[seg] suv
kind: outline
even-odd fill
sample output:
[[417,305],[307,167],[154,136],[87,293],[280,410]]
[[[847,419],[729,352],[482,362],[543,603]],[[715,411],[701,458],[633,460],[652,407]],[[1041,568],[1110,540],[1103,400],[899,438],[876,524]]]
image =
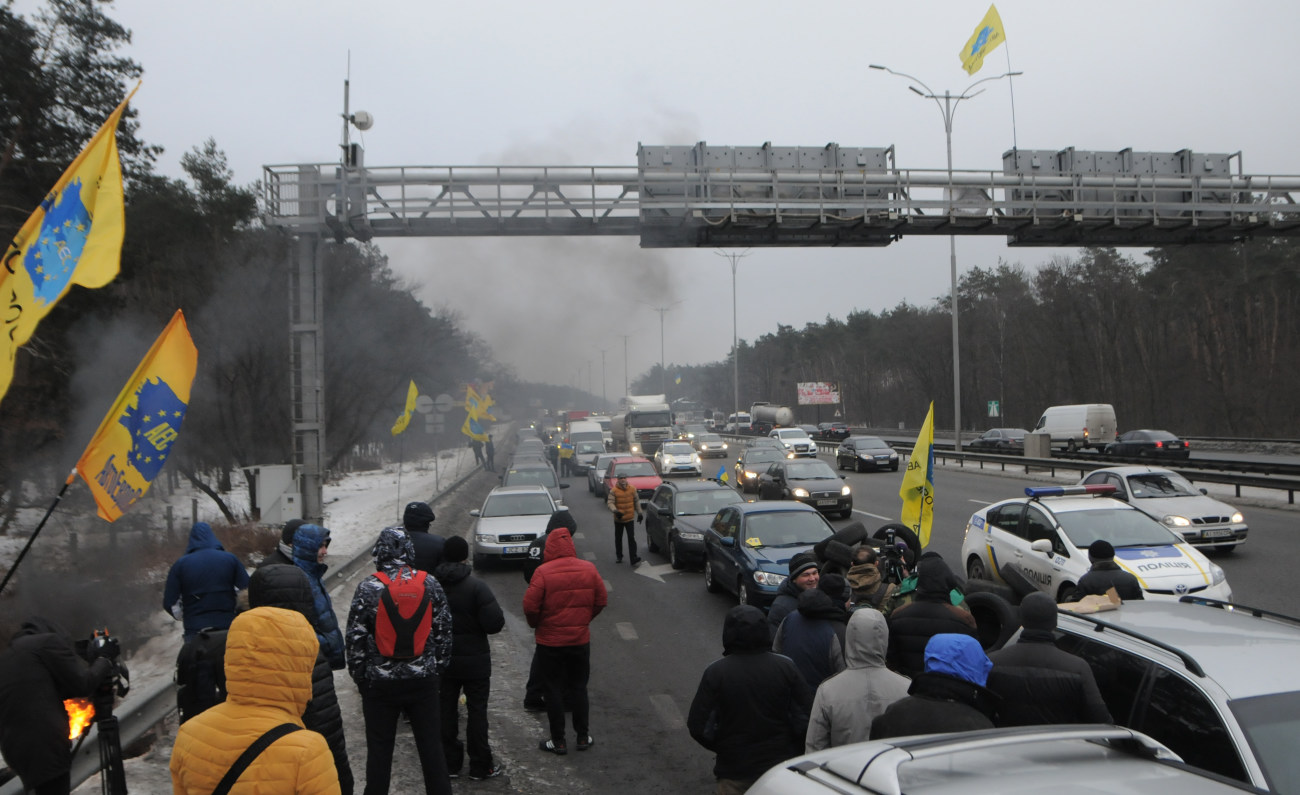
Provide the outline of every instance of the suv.
[[788,453],[798,457],[815,457],[818,452],[817,446],[803,429],[796,427],[775,428],[766,435],[777,440]]
[[1300,671],[1294,663],[1300,655],[1300,619],[1211,599],[1188,596],[1175,602],[1150,600],[1125,602],[1116,610],[1089,616],[1059,611],[1056,646],[1087,661],[1115,722],[1148,734],[1196,766],[1275,791],[1297,792],[1300,776]]
[[849,793],[926,793],[1051,792],[1061,795],[1107,792],[1152,795],[1186,795],[1216,793],[1255,792],[1261,791],[1188,766],[1170,749],[1143,733],[1119,727],[1096,725],[1058,725],[994,729],[878,740],[836,747],[788,760],[769,770],[747,791],[752,795],[845,795]]

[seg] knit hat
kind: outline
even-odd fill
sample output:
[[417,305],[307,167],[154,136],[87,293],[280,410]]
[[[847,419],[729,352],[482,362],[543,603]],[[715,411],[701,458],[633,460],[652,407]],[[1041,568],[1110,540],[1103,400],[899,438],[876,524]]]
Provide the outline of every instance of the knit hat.
[[808,552],[802,552],[793,556],[790,560],[788,564],[789,575],[791,579],[797,578],[800,574],[809,569],[817,569],[817,563],[814,555]]
[[836,603],[841,605],[853,598],[847,581],[842,575],[835,573],[829,573],[820,577],[817,589],[822,591],[831,597]]
[[1019,607],[1021,624],[1026,630],[1039,630],[1054,631],[1057,626],[1057,605],[1050,595],[1042,592],[1035,592],[1024,597]]
[[464,562],[468,557],[469,551],[468,543],[462,536],[450,536],[444,543],[442,555],[445,562],[454,563]]
[[1113,545],[1109,542],[1102,539],[1098,539],[1091,544],[1088,549],[1089,558],[1092,560],[1109,560],[1114,558],[1115,552]]
[[406,504],[403,516],[403,525],[408,529],[424,529],[435,520],[435,514],[428,504],[424,502],[417,501]]
[[282,531],[281,540],[282,543],[291,547],[294,534],[298,527],[306,523],[304,519],[291,519],[285,523]]

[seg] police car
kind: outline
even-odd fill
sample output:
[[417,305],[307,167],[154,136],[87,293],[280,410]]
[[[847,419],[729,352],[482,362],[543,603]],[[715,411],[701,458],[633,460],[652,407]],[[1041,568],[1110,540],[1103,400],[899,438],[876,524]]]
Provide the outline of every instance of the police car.
[[1005,580],[1010,568],[1059,601],[1069,597],[1081,576],[1090,568],[1087,550],[1095,540],[1106,540],[1115,547],[1115,563],[1135,575],[1148,598],[1179,598],[1188,594],[1231,602],[1231,592],[1224,571],[1178,535],[1144,513],[1123,502],[1110,497],[1116,489],[1110,485],[1025,488],[1026,497],[994,503],[970,516],[961,553],[967,575],[972,578]]

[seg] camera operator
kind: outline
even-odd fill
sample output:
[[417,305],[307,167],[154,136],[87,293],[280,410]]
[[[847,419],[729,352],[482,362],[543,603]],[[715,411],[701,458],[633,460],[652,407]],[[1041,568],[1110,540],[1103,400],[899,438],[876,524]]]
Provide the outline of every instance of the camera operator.
[[115,661],[102,655],[89,664],[77,654],[75,645],[68,633],[52,621],[34,616],[24,621],[11,643],[9,649],[0,655],[0,751],[9,767],[19,776],[26,791],[38,795],[65,795],[70,792],[71,742],[69,738],[69,719],[63,703],[65,699],[91,697],[115,675]]

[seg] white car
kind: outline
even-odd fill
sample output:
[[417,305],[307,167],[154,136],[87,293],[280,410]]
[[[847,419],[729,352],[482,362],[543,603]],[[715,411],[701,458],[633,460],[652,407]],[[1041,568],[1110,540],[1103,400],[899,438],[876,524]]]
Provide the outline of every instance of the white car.
[[684,442],[666,442],[660,445],[653,457],[654,466],[661,476],[666,477],[672,475],[694,475],[698,477],[702,476],[702,465],[700,456],[691,443]]
[[1100,468],[1086,474],[1081,481],[1082,485],[1108,484],[1116,487],[1115,496],[1157,520],[1198,548],[1230,552],[1246,540],[1248,528],[1242,513],[1233,507],[1209,496],[1181,475],[1168,469],[1142,466]]
[[491,490],[480,509],[471,510],[469,514],[477,520],[471,536],[474,542],[474,565],[480,565],[489,559],[506,560],[521,560],[526,558],[529,544],[544,533],[552,514],[566,507],[554,501],[546,487],[541,485],[500,486]]
[[1115,563],[1136,576],[1147,597],[1176,599],[1188,594],[1231,602],[1231,590],[1223,570],[1171,530],[1137,509],[1112,497],[1114,486],[1091,485],[1085,486],[1025,488],[1027,497],[997,502],[973,514],[966,527],[961,556],[966,573],[970,578],[1005,580],[1003,572],[1009,567],[1059,602],[1071,595],[1079,579],[1089,569],[1088,548],[1095,540],[1107,540],[1115,549]]
[[816,444],[804,429],[793,427],[789,428],[777,428],[770,431],[768,435],[780,442],[787,452],[797,457],[815,457],[818,452]]

